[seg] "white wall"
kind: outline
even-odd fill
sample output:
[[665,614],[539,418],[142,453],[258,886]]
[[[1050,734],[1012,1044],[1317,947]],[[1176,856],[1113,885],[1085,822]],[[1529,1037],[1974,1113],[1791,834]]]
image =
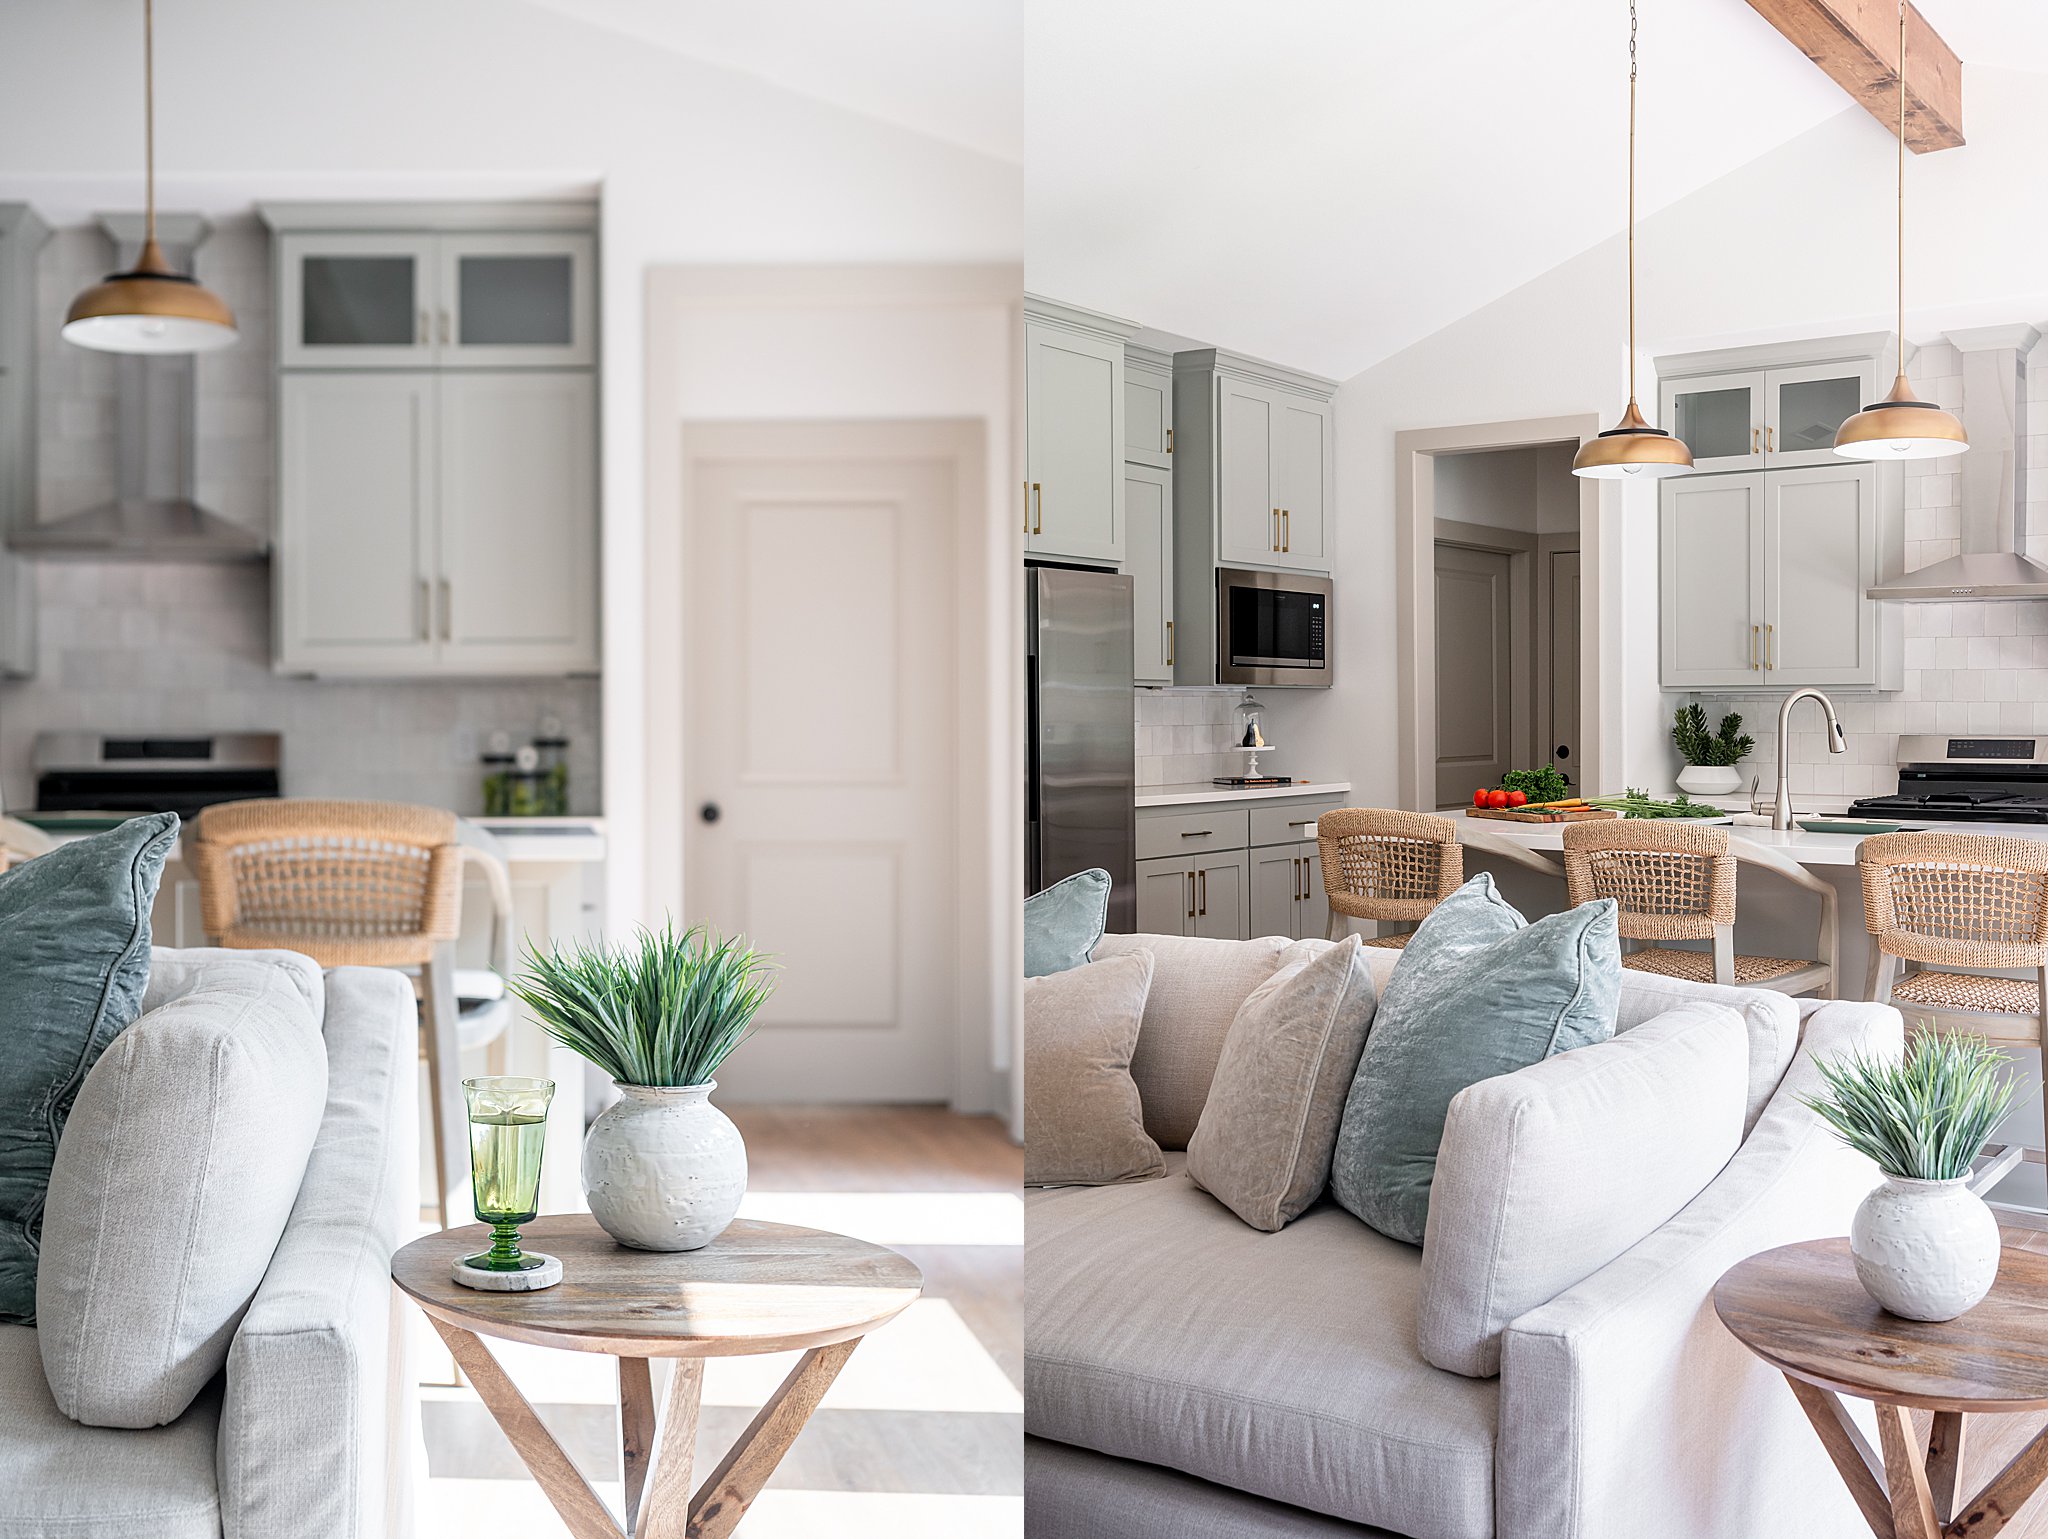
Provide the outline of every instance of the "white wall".
[[[602,190],[605,811],[633,827],[648,791],[638,727],[645,708],[643,568],[643,292],[647,268],[657,262],[1014,261],[1022,251],[1021,168],[512,0],[306,0],[264,6],[243,0],[184,0],[158,17],[157,96],[161,203],[213,213],[244,212],[256,198],[531,195]],[[141,202],[138,9],[124,0],[68,0],[68,4],[6,5],[0,19],[0,200],[27,200],[61,224]],[[643,914],[644,876],[633,840],[616,840],[609,870],[610,912],[628,921]]]
[[[1337,683],[1331,692],[1274,699],[1275,740],[1289,743],[1288,772],[1352,779],[1359,799],[1392,804],[1397,792],[1395,752],[1394,434],[1400,430],[1592,411],[1611,424],[1626,393],[1624,246],[1611,238],[1342,384],[1336,397],[1338,502]],[[1861,109],[1853,107],[1644,221],[1638,235],[1640,396],[1653,416],[1656,353],[1890,327],[1894,139]],[[1967,147],[1908,161],[1907,335],[1921,342],[1948,328],[2048,318],[2048,201],[2033,194],[2048,153],[2048,77],[1971,66],[1965,81]],[[1668,788],[1676,769],[1667,730],[1677,699],[1659,690],[1655,484],[1620,484],[1596,601],[1626,640],[1607,661],[1622,670],[1622,690],[1605,730],[1619,738],[1628,783]]]

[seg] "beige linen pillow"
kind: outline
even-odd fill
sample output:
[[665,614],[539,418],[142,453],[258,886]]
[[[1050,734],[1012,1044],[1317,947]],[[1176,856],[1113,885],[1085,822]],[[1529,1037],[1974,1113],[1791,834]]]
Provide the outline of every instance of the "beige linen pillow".
[[1144,1131],[1140,1098],[1129,1070],[1153,973],[1151,953],[1136,951],[1025,981],[1025,1185],[1098,1185],[1152,1178],[1165,1174],[1160,1146]]
[[1357,936],[1324,950],[1320,943],[1300,942],[1283,951],[1277,971],[1242,1003],[1228,1031],[1206,1105],[1188,1147],[1187,1174],[1255,1229],[1277,1231],[1308,1208],[1326,1186],[1344,1106],[1374,1013],[1377,994]]

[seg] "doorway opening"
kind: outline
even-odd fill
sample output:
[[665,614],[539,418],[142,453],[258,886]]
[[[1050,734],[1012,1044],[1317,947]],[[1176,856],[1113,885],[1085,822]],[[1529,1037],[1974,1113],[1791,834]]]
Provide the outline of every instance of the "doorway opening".
[[1444,453],[1434,459],[1435,805],[1440,808],[1468,805],[1475,788],[1496,786],[1507,770],[1551,766],[1579,789],[1580,557],[1579,483],[1570,471],[1575,439],[1540,444]]

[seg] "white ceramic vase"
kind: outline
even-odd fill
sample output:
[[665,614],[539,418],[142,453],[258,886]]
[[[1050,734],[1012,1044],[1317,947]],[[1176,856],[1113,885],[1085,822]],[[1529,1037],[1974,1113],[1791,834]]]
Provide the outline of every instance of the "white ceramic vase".
[[1677,776],[1677,787],[1692,797],[1726,796],[1738,792],[1742,783],[1738,770],[1732,766],[1712,766],[1688,765]]
[[1966,1179],[1926,1180],[1886,1176],[1883,1183],[1866,1196],[1853,1218],[1850,1239],[1857,1274],[1866,1291],[1886,1309],[1907,1319],[1945,1322],[1965,1312],[1984,1298],[1995,1280],[2001,1255],[1997,1222],[1983,1199],[1968,1189]]
[[582,1158],[582,1181],[593,1216],[612,1237],[628,1247],[661,1252],[695,1250],[708,1244],[726,1229],[736,1214],[747,1185],[745,1143],[733,1122],[707,1099],[715,1083],[682,1087],[618,1086],[622,1098],[600,1114],[587,1132]]

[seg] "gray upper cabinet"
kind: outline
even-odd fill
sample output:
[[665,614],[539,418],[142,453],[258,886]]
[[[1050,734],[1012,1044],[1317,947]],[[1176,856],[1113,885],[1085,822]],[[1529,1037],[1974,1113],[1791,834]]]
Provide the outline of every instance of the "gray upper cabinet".
[[[595,359],[595,242],[588,232],[570,231],[281,228],[277,254],[279,366],[288,369],[334,369],[586,367]],[[265,210],[276,219],[357,223],[377,215],[353,209],[344,212],[292,207]],[[389,209],[384,219],[423,218],[432,210]]]
[[262,211],[278,231],[279,495],[273,559],[275,666],[284,671],[387,677],[544,675],[592,671],[599,666],[594,249],[589,205],[269,205]]
[[[37,490],[36,417],[37,254],[49,234],[46,225],[24,204],[0,204],[0,534],[12,531],[34,519]],[[31,564],[0,546],[0,674],[28,675],[35,667],[35,589]]]
[[1124,335],[1130,328],[1112,320],[1035,299],[1026,299],[1026,403],[1025,546],[1028,553],[1112,565],[1124,558]]
[[1765,686],[1764,477],[1759,471],[1729,475],[1674,477],[1663,483],[1660,513],[1662,682],[1669,689],[1712,689]]
[[1692,452],[1696,472],[1797,468],[1831,463],[1833,439],[1842,421],[1878,396],[1880,374],[1889,379],[1896,348],[1887,334],[1863,334],[1822,343],[1778,344],[1769,347],[1659,358],[1660,424],[1684,441]]
[[1124,361],[1124,457],[1127,462],[1169,470],[1173,452],[1173,411],[1172,358],[1168,355],[1133,346],[1126,346]]
[[1221,565],[1328,572],[1333,558],[1334,458],[1330,381],[1213,349],[1175,354],[1175,483],[1177,558],[1185,592],[1196,569]]
[[1128,463],[1125,468],[1126,542],[1124,569],[1133,579],[1134,682],[1142,684],[1172,684],[1175,650],[1171,486],[1171,473],[1150,466]]

